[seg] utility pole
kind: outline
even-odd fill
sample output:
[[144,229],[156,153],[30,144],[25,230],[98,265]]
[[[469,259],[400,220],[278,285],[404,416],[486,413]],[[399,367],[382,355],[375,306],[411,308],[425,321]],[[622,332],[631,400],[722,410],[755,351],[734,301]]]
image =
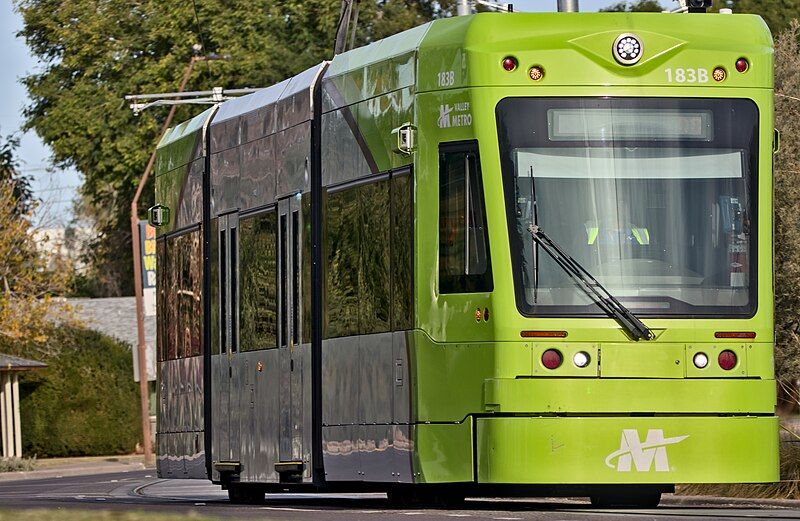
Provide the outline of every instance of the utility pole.
[[558,10],[560,12],[579,12],[579,5],[578,0],[557,0]]
[[[144,326],[144,311],[143,290],[139,227],[138,203],[155,161],[156,153],[154,149],[142,176],[131,204],[131,225],[135,292],[138,342],[137,346],[143,442],[144,459],[147,466],[155,463],[151,437],[149,403],[149,388],[147,366],[147,353]],[[184,91],[192,73],[195,63],[208,60],[226,58],[214,55],[204,56],[194,55],[190,60],[185,70],[179,88],[179,93]],[[162,139],[169,128],[178,105],[173,105],[161,129],[158,141]]]

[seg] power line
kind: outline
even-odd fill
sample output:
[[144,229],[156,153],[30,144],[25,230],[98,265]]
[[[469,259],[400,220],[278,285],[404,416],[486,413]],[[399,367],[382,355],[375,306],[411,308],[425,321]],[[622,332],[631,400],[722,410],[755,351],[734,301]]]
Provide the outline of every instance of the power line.
[[65,190],[70,190],[79,188],[83,185],[69,185],[67,186],[63,186],[53,187],[36,190],[33,191],[36,193],[49,192]]
[[[192,0],[192,2],[195,18],[197,31],[201,46],[202,54],[207,55],[208,53],[207,48],[200,23],[196,0]],[[210,66],[206,60],[206,66],[209,77],[211,76]]]

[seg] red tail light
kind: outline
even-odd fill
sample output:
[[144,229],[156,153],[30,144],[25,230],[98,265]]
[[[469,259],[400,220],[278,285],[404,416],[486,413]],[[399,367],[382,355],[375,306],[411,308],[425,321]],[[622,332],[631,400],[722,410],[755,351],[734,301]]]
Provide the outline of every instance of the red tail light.
[[561,354],[558,350],[554,349],[547,349],[542,355],[542,364],[548,369],[556,369],[562,364],[563,358]]
[[747,71],[749,67],[749,63],[747,59],[743,58],[739,58],[735,63],[735,67],[738,72],[743,73]]
[[505,70],[509,72],[513,71],[517,68],[518,64],[517,59],[511,56],[505,57],[502,62],[502,65]]
[[737,356],[733,351],[729,350],[724,350],[719,354],[718,359],[719,366],[724,370],[728,371],[733,369],[737,363]]

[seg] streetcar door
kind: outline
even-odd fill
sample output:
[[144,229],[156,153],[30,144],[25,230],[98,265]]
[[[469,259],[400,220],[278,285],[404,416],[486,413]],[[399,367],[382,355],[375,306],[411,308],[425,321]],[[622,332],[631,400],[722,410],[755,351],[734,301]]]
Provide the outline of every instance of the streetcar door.
[[220,289],[219,294],[220,326],[220,362],[216,379],[219,384],[217,400],[218,410],[214,412],[220,421],[214,423],[218,430],[213,435],[219,439],[219,460],[224,461],[238,462],[240,445],[239,440],[240,412],[239,402],[241,393],[240,379],[238,363],[239,341],[239,258],[238,213],[232,213],[219,217],[219,265]]
[[283,471],[291,473],[296,478],[302,467],[303,386],[302,381],[303,364],[301,349],[301,250],[302,230],[301,195],[297,195],[279,201],[278,210],[278,257],[279,303],[278,307],[279,323],[279,351],[281,373],[280,392],[280,412],[279,459],[281,463],[291,463],[294,465],[281,465]]

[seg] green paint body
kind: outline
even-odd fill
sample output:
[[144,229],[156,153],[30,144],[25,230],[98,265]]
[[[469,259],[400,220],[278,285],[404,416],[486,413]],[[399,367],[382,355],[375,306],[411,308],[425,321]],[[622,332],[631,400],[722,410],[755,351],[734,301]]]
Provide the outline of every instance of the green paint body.
[[[416,204],[416,325],[413,372],[417,421],[441,423],[417,429],[418,469],[425,482],[474,481],[481,483],[599,483],[766,482],[778,480],[778,424],[774,414],[776,399],[773,365],[772,224],[772,41],[765,23],[759,17],[740,15],[550,14],[479,15],[432,23],[419,48],[415,112],[420,145],[415,156]],[[611,318],[525,318],[515,304],[494,106],[502,99],[518,96],[749,98],[759,105],[760,151],[758,198],[758,308],[750,319],[646,319],[658,338],[645,342],[631,342]],[[486,294],[444,295],[437,292],[438,143],[474,139],[479,142],[495,290]],[[663,430],[664,437],[689,436],[665,448],[670,468],[657,470],[656,462],[623,472],[606,464],[605,457],[620,449],[625,429],[634,429],[643,443],[650,430]],[[638,34],[646,52],[640,63],[627,68],[616,63],[610,49],[615,38],[626,31]],[[442,129],[437,124],[440,105],[468,104],[472,124]],[[710,79],[706,84],[668,83],[667,69],[706,69]],[[555,346],[564,353],[565,363],[554,371],[541,366],[541,352]],[[567,339],[520,339],[521,330],[567,330]],[[734,349],[740,362],[733,371],[723,371],[714,362],[721,349]],[[755,331],[756,341],[720,340],[713,335],[718,331]],[[593,354],[591,365],[581,370],[568,362],[579,349]],[[703,371],[692,365],[693,354],[702,349],[712,361]],[[507,55],[517,59],[520,67],[509,73],[500,64]],[[744,55],[751,65],[745,74],[736,73],[734,62]],[[535,82],[527,76],[532,65],[542,66],[545,78]],[[710,75],[718,65],[727,69],[727,80],[716,83]],[[475,310],[491,309],[490,321],[475,321]],[[453,70],[453,78],[438,76]]]
[[[751,15],[583,14],[514,14],[480,14],[437,21],[335,57],[327,73],[356,117],[361,132],[381,171],[413,163],[415,211],[415,322],[409,338],[413,392],[415,480],[428,483],[463,482],[533,484],[581,483],[586,484],[769,482],[778,480],[778,427],[773,366],[772,181],[773,114],[772,39],[763,19]],[[757,310],[752,318],[647,318],[657,339],[633,343],[611,318],[527,318],[516,308],[495,113],[497,103],[507,97],[563,97],[618,97],[744,98],[753,100],[759,108],[758,232]],[[445,295],[438,293],[439,143],[477,139],[479,146],[494,284],[492,293]],[[189,157],[195,124],[182,141],[176,130],[161,143],[176,159],[157,163],[157,200],[169,206],[181,182],[180,157]],[[635,32],[644,43],[643,61],[629,68],[616,63],[610,50],[617,35]],[[410,155],[394,153],[395,129],[407,122],[417,127],[416,151]],[[441,129],[438,124],[442,105],[462,106],[460,124]],[[566,362],[554,371],[540,365],[542,351],[553,346],[562,351]],[[702,69],[709,75],[706,83],[676,82],[675,69]],[[714,364],[721,349],[734,349],[740,362],[732,371],[723,371]],[[567,338],[522,339],[522,330],[567,331]],[[755,340],[715,339],[716,331],[752,331]],[[568,362],[578,350],[592,354],[589,366],[580,370]],[[693,354],[701,350],[710,356],[709,368],[697,370],[692,363]],[[546,71],[541,81],[530,80],[527,70],[536,64]],[[506,56],[514,56],[520,67],[509,73],[500,65]],[[626,467],[625,454],[606,460],[625,447],[639,459]],[[734,64],[742,56],[751,64],[746,73],[737,73]],[[724,67],[727,78],[719,83],[711,76],[715,67]],[[476,320],[476,310],[490,309],[490,320]]]

